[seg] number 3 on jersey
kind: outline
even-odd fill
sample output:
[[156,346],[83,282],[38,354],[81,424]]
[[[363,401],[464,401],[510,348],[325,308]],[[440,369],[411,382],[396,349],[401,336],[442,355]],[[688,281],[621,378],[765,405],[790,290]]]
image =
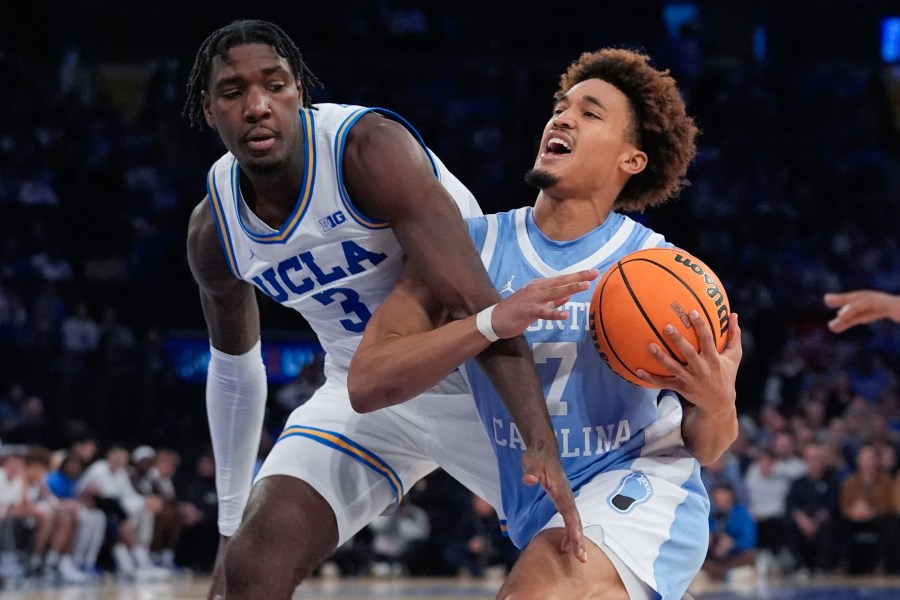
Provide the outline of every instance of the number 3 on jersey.
[[340,305],[346,314],[357,319],[349,318],[340,320],[341,325],[347,330],[354,333],[362,333],[371,317],[371,313],[364,303],[360,299],[359,295],[355,290],[348,288],[333,288],[317,293],[311,296],[323,305],[327,306],[334,301],[336,296],[340,299]]

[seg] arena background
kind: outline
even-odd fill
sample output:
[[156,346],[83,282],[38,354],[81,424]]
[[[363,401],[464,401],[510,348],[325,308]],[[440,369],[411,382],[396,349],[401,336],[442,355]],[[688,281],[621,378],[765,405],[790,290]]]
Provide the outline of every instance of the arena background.
[[[13,2],[0,21],[0,437],[4,444],[38,444],[60,449],[85,431],[108,443],[175,447],[186,466],[208,449],[203,390],[207,342],[198,297],[183,255],[189,210],[203,197],[206,168],[224,151],[213,133],[189,128],[181,114],[187,73],[205,36],[235,18],[266,18],[279,24],[294,38],[324,88],[311,90],[312,99],[381,106],[405,116],[479,200],[486,213],[532,203],[535,194],[521,179],[533,159],[559,73],[581,52],[612,45],[645,49],[658,65],[672,70],[701,129],[700,151],[681,198],[637,217],[707,262],[721,276],[744,330],[745,353],[737,384],[743,436],[733,453],[745,470],[778,429],[789,430],[797,443],[819,438],[836,448],[837,468],[852,472],[855,448],[866,440],[898,447],[900,426],[897,390],[900,326],[883,322],[836,337],[827,331],[823,292],[866,287],[900,293],[900,143],[900,1],[838,0],[563,2],[475,2],[431,3],[402,0],[296,3],[164,0],[146,4],[103,0],[88,2]],[[317,365],[318,346],[301,318],[264,298],[260,302],[271,388],[266,432],[275,435],[292,402],[304,393],[301,372]]]

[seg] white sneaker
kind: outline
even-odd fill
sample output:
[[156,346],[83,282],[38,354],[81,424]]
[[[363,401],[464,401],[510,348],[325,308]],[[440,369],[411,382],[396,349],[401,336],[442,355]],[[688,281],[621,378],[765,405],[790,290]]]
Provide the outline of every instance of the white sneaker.
[[118,576],[127,579],[133,579],[136,571],[136,565],[128,550],[122,543],[114,545],[112,549],[112,554],[116,567],[116,572]]
[[152,566],[147,566],[143,567],[138,567],[134,574],[135,581],[146,582],[152,582],[165,581],[170,578],[171,574],[168,570],[160,567]]
[[89,579],[88,575],[79,570],[74,563],[71,558],[67,556],[62,556],[57,566],[57,571],[60,582],[67,584],[76,584],[80,585],[88,583]]

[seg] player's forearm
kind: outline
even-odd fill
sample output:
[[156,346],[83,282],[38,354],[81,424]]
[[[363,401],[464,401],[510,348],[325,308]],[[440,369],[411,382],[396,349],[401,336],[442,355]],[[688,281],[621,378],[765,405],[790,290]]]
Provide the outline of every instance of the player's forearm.
[[231,536],[237,528],[248,498],[263,424],[266,395],[266,380],[259,342],[248,353],[238,356],[228,355],[213,349],[207,378],[206,401],[211,438],[216,465],[216,484],[219,501],[219,529],[221,534]]
[[473,316],[449,323],[436,330],[402,336],[370,346],[360,348],[352,360],[348,378],[348,386],[351,403],[357,412],[369,412],[404,402],[424,392],[438,383],[462,363],[485,349],[490,343],[478,330]]
[[691,406],[686,409],[682,425],[682,435],[686,446],[703,466],[707,465],[715,461],[727,450],[737,437],[738,431],[738,425],[736,409],[734,403],[725,403],[725,405],[717,407],[713,410],[708,410],[695,406]]
[[510,413],[527,447],[558,448],[557,441],[553,431],[542,388],[535,369],[533,357],[524,337],[519,336],[513,338],[501,340],[493,344],[478,356],[479,364],[485,371]]

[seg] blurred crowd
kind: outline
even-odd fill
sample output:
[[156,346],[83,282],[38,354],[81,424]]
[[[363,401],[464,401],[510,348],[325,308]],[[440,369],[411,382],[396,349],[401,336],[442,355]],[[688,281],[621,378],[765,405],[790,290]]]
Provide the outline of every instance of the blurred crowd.
[[[113,69],[72,45],[48,61],[0,51],[0,250],[0,437],[5,489],[32,489],[0,504],[2,556],[15,547],[22,575],[70,577],[131,562],[155,578],[175,564],[208,569],[209,547],[185,549],[185,527],[212,527],[211,470],[202,386],[181,380],[165,349],[168,336],[186,329],[205,336],[198,298],[183,256],[189,210],[204,196],[205,171],[222,150],[211,132],[190,131],[180,115],[190,53]],[[676,76],[702,131],[690,185],[677,200],[636,217],[705,260],[719,275],[742,322],[745,352],[737,387],[742,436],[722,461],[704,470],[714,502],[710,556],[705,573],[719,578],[744,567],[784,573],[899,571],[897,552],[884,542],[897,531],[900,507],[898,478],[900,327],[882,322],[836,336],[827,331],[823,292],[870,287],[900,293],[900,105],[900,74],[874,62],[839,60],[770,61],[749,55],[714,62],[703,57],[702,30],[685,26],[674,33],[661,28],[637,43]],[[446,13],[439,21],[410,2],[360,3],[343,34],[373,43],[362,57],[301,47],[325,88],[309,90],[314,99],[387,107],[404,115],[491,213],[527,203],[535,194],[522,182],[550,109],[557,76],[576,55],[552,51],[515,56],[473,47],[469,21]],[[438,568],[415,561],[440,554],[440,571],[481,573],[486,563],[507,564],[510,556],[501,541],[486,542],[489,514],[471,496],[447,493],[437,475],[392,518],[349,542],[326,568],[348,574],[367,569],[420,573]],[[301,319],[265,300],[261,304],[263,329],[310,335]],[[102,468],[104,478],[122,482],[122,498],[106,504],[109,491],[88,477]],[[270,402],[266,441],[276,438],[286,410]],[[88,438],[104,455],[81,455],[75,445]],[[432,46],[431,54],[403,51]]]

